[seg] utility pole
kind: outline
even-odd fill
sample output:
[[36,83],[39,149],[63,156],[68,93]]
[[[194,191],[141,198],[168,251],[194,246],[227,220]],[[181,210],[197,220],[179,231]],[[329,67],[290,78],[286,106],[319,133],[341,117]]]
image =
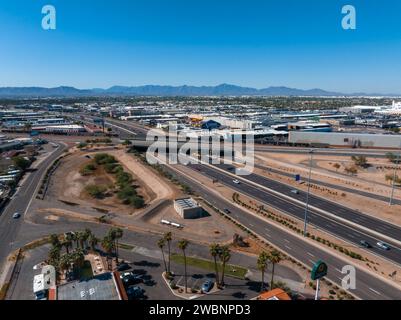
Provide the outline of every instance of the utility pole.
[[396,165],[394,171],[393,179],[392,184],[392,189],[390,199],[389,205],[392,206],[393,204],[395,188],[395,185],[397,177],[397,173],[398,167],[400,160],[400,151],[397,156]]
[[307,227],[307,220],[309,205],[310,190],[311,182],[312,167],[313,161],[313,156],[314,150],[312,149],[309,151],[310,155],[309,173],[308,182],[308,186],[306,202],[305,208],[304,221],[304,237],[306,237]]

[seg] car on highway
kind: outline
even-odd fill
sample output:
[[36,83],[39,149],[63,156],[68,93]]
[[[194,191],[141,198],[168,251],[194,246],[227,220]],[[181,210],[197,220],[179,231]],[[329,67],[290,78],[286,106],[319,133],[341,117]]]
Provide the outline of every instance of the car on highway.
[[201,288],[202,293],[207,293],[211,291],[214,285],[214,282],[210,280],[209,280],[204,283],[203,284]]
[[371,244],[364,240],[361,240],[360,242],[361,246],[367,248],[371,248],[372,247]]
[[383,242],[379,241],[378,243],[377,241],[377,245],[379,248],[387,251],[390,250],[390,246],[387,244]]
[[232,181],[234,182],[232,183],[239,184],[240,184],[240,181],[236,179]]
[[292,192],[291,193],[295,194],[299,194],[299,190],[295,189],[294,189],[290,191]]
[[230,214],[231,212],[229,209],[225,208],[224,211],[226,214]]
[[127,294],[129,299],[131,300],[135,299],[139,299],[143,297],[145,291],[140,287],[138,286],[130,286],[126,291]]
[[14,218],[12,219],[19,219],[21,216],[21,214],[17,212],[15,212],[12,217]]

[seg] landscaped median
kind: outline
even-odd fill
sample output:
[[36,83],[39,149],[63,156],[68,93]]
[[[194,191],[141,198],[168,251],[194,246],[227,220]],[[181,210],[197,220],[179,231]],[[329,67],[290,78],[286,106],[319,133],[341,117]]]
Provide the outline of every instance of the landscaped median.
[[[188,266],[192,266],[198,268],[208,271],[213,272],[215,271],[215,265],[213,261],[209,260],[202,259],[194,257],[186,257],[187,263]],[[246,275],[248,271],[247,269],[242,267],[229,264],[225,266],[225,275],[231,277],[237,278],[242,280],[246,278]],[[180,264],[184,265],[184,256],[179,254],[171,254],[171,261]],[[219,263],[217,267],[219,272],[222,272],[222,267]]]

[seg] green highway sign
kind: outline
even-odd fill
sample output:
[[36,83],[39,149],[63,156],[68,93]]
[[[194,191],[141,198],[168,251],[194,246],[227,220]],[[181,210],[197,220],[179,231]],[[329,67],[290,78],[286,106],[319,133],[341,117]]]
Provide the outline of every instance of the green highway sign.
[[318,280],[326,276],[328,271],[328,267],[327,264],[320,260],[313,266],[313,268],[311,274],[311,279],[314,280]]

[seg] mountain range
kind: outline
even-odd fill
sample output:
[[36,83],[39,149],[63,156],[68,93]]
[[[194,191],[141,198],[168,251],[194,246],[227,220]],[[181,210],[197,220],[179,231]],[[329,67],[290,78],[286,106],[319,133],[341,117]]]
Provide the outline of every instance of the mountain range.
[[[338,96],[388,96],[381,94],[367,94],[363,93],[347,94],[327,91],[320,89],[313,89],[305,90],[281,86],[277,87],[270,87],[262,89],[258,89],[227,84],[223,84],[216,86],[165,86],[161,85],[127,86],[114,86],[107,89],[79,89],[67,86],[63,86],[51,88],[37,87],[0,87],[0,97],[7,98],[11,98],[15,97],[19,98],[46,97],[79,97],[102,96]],[[387,95],[391,97],[396,95]]]

